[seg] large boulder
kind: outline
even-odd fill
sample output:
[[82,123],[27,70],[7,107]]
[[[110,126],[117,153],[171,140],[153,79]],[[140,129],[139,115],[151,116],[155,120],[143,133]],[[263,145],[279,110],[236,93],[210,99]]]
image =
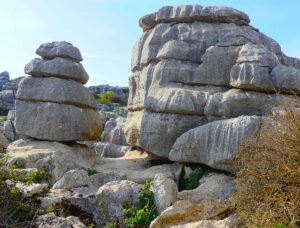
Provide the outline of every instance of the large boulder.
[[46,102],[33,102],[17,100],[16,105],[17,109],[16,112],[15,127],[18,134],[32,137],[38,139],[54,141],[72,141],[95,140],[100,139],[102,128],[98,113],[92,109],[86,109],[77,107],[73,105],[69,105]]
[[88,75],[81,64],[68,59],[60,58],[55,58],[50,60],[37,58],[34,59],[25,66],[25,73],[31,75],[35,77],[47,77],[51,76],[63,78],[70,79],[77,81],[84,84],[88,81],[89,77]]
[[78,62],[83,60],[79,49],[71,44],[67,42],[63,41],[54,41],[56,42],[45,43],[40,45],[36,51],[36,55],[37,54],[47,59],[52,59],[56,57],[69,58]]
[[75,81],[51,77],[45,78],[25,77],[20,83],[20,88],[18,89],[16,98],[20,100],[35,102],[52,102],[62,104],[67,104],[74,105],[79,107],[88,108],[96,108],[96,102],[93,96],[88,89]]
[[[299,98],[286,95],[287,94],[300,94],[300,59],[288,57],[282,52],[278,43],[250,25],[250,19],[246,14],[235,9],[226,7],[191,5],[161,7],[157,12],[142,17],[139,22],[144,32],[133,48],[131,63],[132,75],[129,80],[128,114],[125,130],[126,140],[132,147],[137,147],[161,158],[166,158],[178,155],[176,161],[200,162],[213,167],[233,171],[228,167],[220,163],[234,160],[233,151],[244,142],[241,137],[233,141],[232,137],[253,136],[252,128],[247,124],[235,124],[226,126],[214,121],[231,119],[245,115],[267,116],[273,107],[281,103],[295,104],[294,100],[299,102]],[[204,145],[209,149],[198,158],[193,151],[200,155],[204,150],[198,146],[196,150],[194,145]],[[185,159],[175,152],[180,147],[189,158]],[[230,131],[231,127],[238,128],[236,135]],[[205,143],[206,137],[210,137],[213,133],[213,140]],[[200,134],[191,138],[192,133],[185,133],[194,128],[191,132]],[[183,143],[178,147],[180,140],[188,136]],[[218,145],[227,145],[225,151]]]
[[174,144],[169,154],[170,160],[174,161],[191,162],[204,164],[214,168],[229,171],[233,171],[235,167],[232,162],[236,151],[244,142],[255,134],[261,125],[261,117],[253,116],[241,116],[236,118],[216,121],[207,124],[193,129],[181,135]]

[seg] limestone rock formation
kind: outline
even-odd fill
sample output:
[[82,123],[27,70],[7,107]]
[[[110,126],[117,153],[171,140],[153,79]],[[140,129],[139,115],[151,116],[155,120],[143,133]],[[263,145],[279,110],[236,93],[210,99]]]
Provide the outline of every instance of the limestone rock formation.
[[[128,115],[125,130],[126,140],[131,146],[140,148],[156,156],[177,161],[201,163],[216,168],[232,172],[232,167],[224,164],[233,159],[234,149],[254,134],[257,127],[256,119],[269,113],[272,108],[280,103],[300,100],[293,94],[300,94],[300,59],[287,57],[282,51],[278,43],[250,25],[250,18],[242,12],[231,8],[225,7],[190,5],[163,7],[155,13],[144,16],[139,20],[144,32],[133,48],[131,68],[133,73],[129,81]],[[213,122],[217,120],[224,122]]]
[[6,71],[2,72],[0,74],[0,91],[2,90],[3,86],[9,82],[10,78],[10,76],[8,72]]
[[87,83],[88,75],[81,64],[79,63],[82,59],[79,49],[68,43],[64,42],[55,42],[43,44],[35,51],[44,58],[36,58],[26,65],[25,72],[33,76],[24,78],[20,83],[17,94],[15,127],[18,134],[23,135],[42,140],[59,141],[74,141],[95,140],[99,139],[102,131],[102,124],[99,115],[96,111],[96,102],[91,92],[81,84]]

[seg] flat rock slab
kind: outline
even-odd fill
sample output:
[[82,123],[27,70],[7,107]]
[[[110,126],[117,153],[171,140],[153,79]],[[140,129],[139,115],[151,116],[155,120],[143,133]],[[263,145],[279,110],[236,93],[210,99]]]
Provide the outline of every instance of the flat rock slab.
[[29,62],[25,67],[25,73],[31,75],[35,77],[51,77],[51,76],[60,78],[71,79],[79,82],[83,84],[84,84],[88,81],[89,77],[82,64],[66,59],[58,57],[50,60],[36,58]]
[[25,77],[20,83],[19,88],[17,92],[17,99],[31,101],[31,102],[35,101],[50,102],[62,104],[69,104],[74,105],[78,107],[96,109],[96,102],[94,97],[92,93],[85,87],[81,84],[72,80],[68,80],[57,78],[51,77],[47,78]]
[[176,141],[170,152],[169,157],[170,160],[175,161],[199,163],[218,169],[233,172],[234,170],[234,165],[232,162],[235,156],[235,152],[245,141],[247,139],[253,136],[259,128],[261,121],[261,117],[251,116],[242,116],[237,118],[225,120],[215,121],[188,131],[179,137]]
[[177,22],[179,23],[197,21],[209,22],[222,23],[234,23],[238,25],[249,25],[250,21],[249,17],[244,13],[235,9],[229,7],[217,6],[205,6],[205,7],[198,5],[182,5],[178,6],[166,6],[161,8],[158,12],[151,14],[145,16],[140,19],[139,23],[141,27],[145,30],[151,29],[160,23],[166,23]]
[[69,58],[78,62],[83,60],[79,49],[71,44],[67,42],[63,41],[60,42],[58,41],[54,42],[46,43],[40,45],[38,49],[36,50],[36,54],[48,59],[52,59],[56,57]]
[[95,110],[79,108],[75,106],[45,102],[29,102],[17,100],[16,105],[17,109],[15,123],[16,130],[20,135],[24,135],[38,139],[54,141],[73,141],[96,140],[100,138],[102,130],[102,124],[98,114]]

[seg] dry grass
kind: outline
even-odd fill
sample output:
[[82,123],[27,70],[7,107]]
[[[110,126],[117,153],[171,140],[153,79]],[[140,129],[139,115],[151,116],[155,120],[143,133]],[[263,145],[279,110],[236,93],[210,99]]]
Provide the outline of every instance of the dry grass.
[[238,214],[242,219],[246,227],[298,227],[300,220],[300,112],[291,108],[284,107],[283,112],[272,115],[271,119],[276,124],[272,127],[263,127],[256,137],[247,142],[237,153],[238,170],[236,182],[238,189],[233,198],[234,205]]

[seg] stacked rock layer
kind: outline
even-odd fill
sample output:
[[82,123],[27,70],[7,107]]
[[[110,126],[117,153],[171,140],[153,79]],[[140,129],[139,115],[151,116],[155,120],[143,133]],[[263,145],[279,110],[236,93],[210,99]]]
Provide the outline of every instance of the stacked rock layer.
[[283,54],[278,43],[251,26],[249,17],[245,14],[232,8],[211,6],[207,7],[196,5],[185,5],[173,7],[163,7],[157,12],[140,18],[140,25],[145,31],[134,47],[132,57],[132,68],[133,74],[130,78],[129,112],[126,125],[126,138],[129,144],[135,147],[139,147],[157,156],[175,161],[192,162],[205,164],[215,168],[231,171],[230,162],[234,156],[234,151],[243,143],[244,139],[254,134],[261,122],[261,116],[268,115],[272,108],[281,103],[298,101],[294,94],[300,94],[300,59],[287,57]]
[[37,49],[36,53],[42,57],[34,59],[25,66],[25,73],[32,76],[24,78],[20,83],[17,93],[15,126],[18,134],[27,136],[38,139],[56,141],[99,140],[102,130],[102,124],[100,120],[99,115],[95,110],[96,106],[96,102],[91,92],[83,85],[88,81],[89,77],[81,63],[82,59],[79,49],[66,42],[54,42],[43,44]]

